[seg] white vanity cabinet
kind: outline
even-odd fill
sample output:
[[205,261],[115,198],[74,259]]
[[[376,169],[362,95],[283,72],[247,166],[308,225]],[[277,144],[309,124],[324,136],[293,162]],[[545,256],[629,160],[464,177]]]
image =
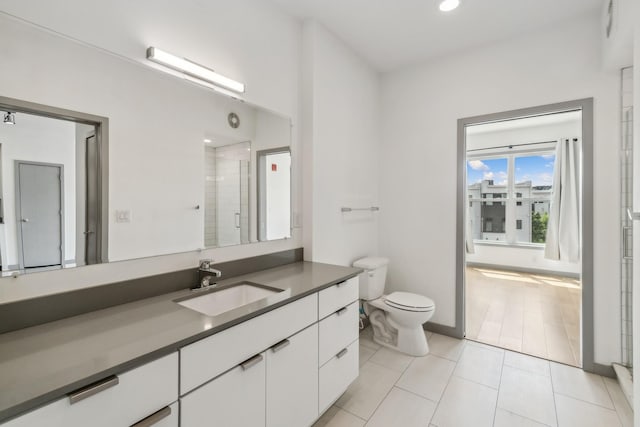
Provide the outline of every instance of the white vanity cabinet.
[[315,323],[302,331],[268,349],[266,353],[266,427],[301,426],[309,426],[318,418],[318,377],[317,373],[318,353],[318,325]]
[[[59,427],[126,427],[134,425],[173,427],[177,426],[177,409],[178,371],[178,356],[177,352],[118,375],[111,377],[69,394],[68,396],[2,424],[2,427],[32,427],[36,426]],[[138,424],[145,419],[146,423]],[[156,421],[151,425],[149,421]]]
[[359,372],[359,329],[358,325],[359,309],[359,283],[358,276],[319,292],[319,312],[320,316],[319,325],[319,413],[323,413],[347,388],[357,377]]
[[317,363],[318,353],[317,294],[312,294],[218,333],[181,349],[181,427],[193,427],[217,425],[245,427],[310,425],[318,416],[317,399],[318,392]]
[[355,277],[289,303],[183,347],[179,351],[116,376],[112,376],[38,409],[4,423],[1,427],[32,427],[36,426],[59,427],[208,427],[212,426],[267,427],[310,426],[346,389],[358,375],[358,278]]
[[181,427],[207,427],[214,426],[237,427],[257,427],[265,425],[265,388],[266,374],[265,352],[254,356],[196,390],[181,398]]

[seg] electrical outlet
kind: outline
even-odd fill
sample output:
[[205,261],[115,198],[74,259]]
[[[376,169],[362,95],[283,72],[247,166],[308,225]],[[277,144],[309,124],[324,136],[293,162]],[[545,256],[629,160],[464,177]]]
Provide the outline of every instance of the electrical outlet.
[[119,223],[127,223],[131,222],[131,211],[129,210],[116,210],[116,222]]

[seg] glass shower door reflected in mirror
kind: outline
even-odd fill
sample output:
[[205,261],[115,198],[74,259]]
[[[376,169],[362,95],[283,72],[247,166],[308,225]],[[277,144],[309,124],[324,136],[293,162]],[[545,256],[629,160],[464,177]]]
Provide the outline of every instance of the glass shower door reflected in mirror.
[[249,210],[250,146],[250,142],[241,142],[217,147],[205,143],[205,213],[204,238],[206,247],[218,247],[249,243]]

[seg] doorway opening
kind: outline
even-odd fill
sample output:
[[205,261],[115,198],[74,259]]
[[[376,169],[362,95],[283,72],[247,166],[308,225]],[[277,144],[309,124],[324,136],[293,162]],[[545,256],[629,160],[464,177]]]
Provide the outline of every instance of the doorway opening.
[[0,96],[0,112],[11,112],[12,121],[0,127],[0,276],[96,264],[107,260],[107,237],[108,152],[107,148],[108,122],[105,118]]
[[258,223],[258,240],[263,241],[287,238],[291,237],[291,154],[289,146],[273,149],[257,151],[258,174],[257,191],[258,199],[257,203]]
[[590,370],[593,364],[592,262],[592,211],[591,206],[592,100],[576,101],[459,120],[459,157],[457,317],[464,336],[468,339]]

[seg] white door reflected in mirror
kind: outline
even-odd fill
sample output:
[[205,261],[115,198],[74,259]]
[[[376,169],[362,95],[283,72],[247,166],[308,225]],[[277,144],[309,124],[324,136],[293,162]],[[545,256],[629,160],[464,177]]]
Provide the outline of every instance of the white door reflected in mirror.
[[260,241],[280,239],[291,237],[291,154],[288,147],[274,149],[257,152],[258,174],[258,236]]

